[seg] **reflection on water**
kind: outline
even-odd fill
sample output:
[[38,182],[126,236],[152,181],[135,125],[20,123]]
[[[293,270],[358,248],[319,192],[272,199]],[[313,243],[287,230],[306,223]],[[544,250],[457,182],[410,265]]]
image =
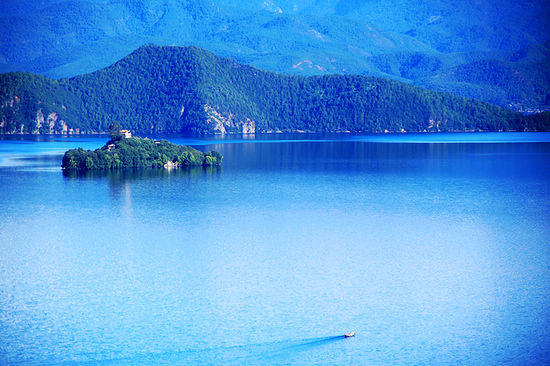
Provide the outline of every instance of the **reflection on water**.
[[153,186],[159,182],[170,182],[173,184],[183,185],[187,186],[201,183],[214,178],[219,177],[222,171],[222,166],[209,166],[207,167],[183,167],[174,169],[156,168],[105,169],[103,170],[90,170],[86,171],[65,169],[62,172],[64,179],[69,182],[73,181],[81,184],[87,181],[96,182],[99,184],[107,183],[109,188],[111,199],[115,202],[120,204],[120,213],[122,218],[131,218],[133,213],[132,206],[132,186],[138,184],[148,184]]
[[68,179],[91,180],[106,179],[111,185],[116,185],[130,181],[153,179],[180,178],[192,180],[201,177],[210,177],[219,174],[222,168],[219,166],[210,166],[208,167],[184,167],[175,169],[153,168],[108,169],[80,171],[82,170],[71,170],[67,169],[63,170],[63,176]]
[[450,144],[430,143],[417,144],[405,143],[378,143],[347,141],[344,148],[343,142],[328,142],[323,143],[308,142],[283,144],[238,144],[212,145],[208,148],[219,150],[225,157],[223,166],[227,169],[281,171],[324,171],[339,172],[343,174],[368,172],[390,174],[414,174],[422,172],[429,175],[474,176],[484,176],[488,174],[502,176],[510,176],[538,174],[550,175],[550,172],[542,172],[539,165],[541,156],[550,159],[550,143],[516,144],[479,144],[457,143]]

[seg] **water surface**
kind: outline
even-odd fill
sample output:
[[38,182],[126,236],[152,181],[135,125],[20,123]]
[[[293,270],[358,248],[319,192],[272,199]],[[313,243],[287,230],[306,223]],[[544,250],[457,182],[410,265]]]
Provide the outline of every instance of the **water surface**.
[[[0,138],[0,364],[272,364],[276,365],[417,364],[543,364],[550,358],[550,134],[501,133],[495,134],[349,135],[259,135],[254,138],[170,138],[174,142],[192,144],[201,150],[218,150],[225,156],[222,168],[179,170],[136,170],[65,174],[59,169],[62,151],[72,147],[96,148],[104,144],[105,138]],[[357,337],[346,339],[340,335],[355,330]]]

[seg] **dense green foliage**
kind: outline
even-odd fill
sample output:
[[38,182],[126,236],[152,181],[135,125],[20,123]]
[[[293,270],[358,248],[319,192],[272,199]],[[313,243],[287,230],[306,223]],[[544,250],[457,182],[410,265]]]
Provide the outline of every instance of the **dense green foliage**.
[[69,77],[106,67],[147,42],[165,45],[195,45],[260,68],[280,72],[304,75],[344,73],[387,77],[434,89],[474,98],[517,109],[549,109],[548,92],[550,85],[549,65],[550,7],[545,0],[516,1],[508,0],[368,0],[141,0],[137,1],[121,0],[20,0],[0,2],[0,71],[30,71],[52,77]]
[[80,148],[68,150],[63,156],[62,167],[66,169],[87,170],[102,169],[125,168],[140,168],[172,166],[207,166],[220,165],[222,161],[222,157],[218,152],[212,151],[208,153],[204,153],[190,147],[177,145],[164,140],[157,142],[149,139],[133,138],[117,138],[110,140],[103,148],[92,151]]
[[[396,131],[535,130],[549,130],[550,126],[537,124],[517,113],[486,103],[420,88],[405,83],[373,77],[350,75],[337,75],[302,77],[285,75],[264,71],[237,63],[233,60],[219,57],[196,47],[159,47],[151,45],[142,47],[109,68],[70,79],[52,80],[29,74],[15,73],[0,75],[3,106],[0,110],[3,124],[0,132],[35,131],[37,107],[44,115],[54,113],[74,130],[105,132],[113,120],[121,121],[125,127],[139,133],[212,133],[221,131],[220,124],[228,132],[243,132],[243,123],[254,124],[255,132],[284,131],[355,131],[371,132]],[[16,93],[29,96],[24,101],[10,103],[16,97]]]
[[[80,114],[82,107],[82,100],[63,84],[57,81],[42,76],[26,73],[10,73],[0,75],[0,133],[20,132],[63,133],[63,125],[59,123],[55,124],[51,130],[47,120],[50,113],[56,113],[58,120],[75,121],[81,121]],[[35,122],[31,131],[28,127],[30,121],[36,121],[41,115],[44,122]],[[83,123],[77,123],[75,127],[80,127]],[[27,129],[22,129],[23,124],[27,125]]]
[[527,121],[527,125],[528,125],[533,129],[539,131],[548,131],[550,130],[549,125],[550,127],[550,112],[541,112],[543,113],[534,114],[526,116],[525,118]]
[[518,110],[532,110],[543,109],[550,110],[550,42],[543,46],[533,46],[510,54],[510,60],[495,59],[474,60],[440,72],[435,76],[429,76],[418,80],[418,84],[422,85],[431,89],[449,91],[465,96],[486,101]]

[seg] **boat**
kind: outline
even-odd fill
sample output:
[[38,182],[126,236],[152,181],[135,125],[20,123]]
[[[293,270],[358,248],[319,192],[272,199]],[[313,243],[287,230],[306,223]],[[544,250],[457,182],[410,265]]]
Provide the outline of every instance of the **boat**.
[[355,333],[353,332],[349,332],[351,333],[346,333],[344,336],[347,338],[354,337],[355,335]]

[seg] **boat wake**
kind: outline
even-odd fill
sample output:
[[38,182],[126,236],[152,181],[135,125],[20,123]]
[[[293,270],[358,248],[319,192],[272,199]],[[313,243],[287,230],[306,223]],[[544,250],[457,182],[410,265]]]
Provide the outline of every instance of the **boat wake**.
[[155,353],[144,353],[126,357],[102,358],[98,359],[91,354],[87,361],[74,361],[68,362],[49,360],[43,360],[35,365],[125,365],[129,364],[144,365],[152,364],[161,365],[213,364],[258,364],[275,362],[279,359],[291,357],[297,353],[312,350],[345,339],[345,335],[287,340],[256,344],[198,349],[178,350]]

